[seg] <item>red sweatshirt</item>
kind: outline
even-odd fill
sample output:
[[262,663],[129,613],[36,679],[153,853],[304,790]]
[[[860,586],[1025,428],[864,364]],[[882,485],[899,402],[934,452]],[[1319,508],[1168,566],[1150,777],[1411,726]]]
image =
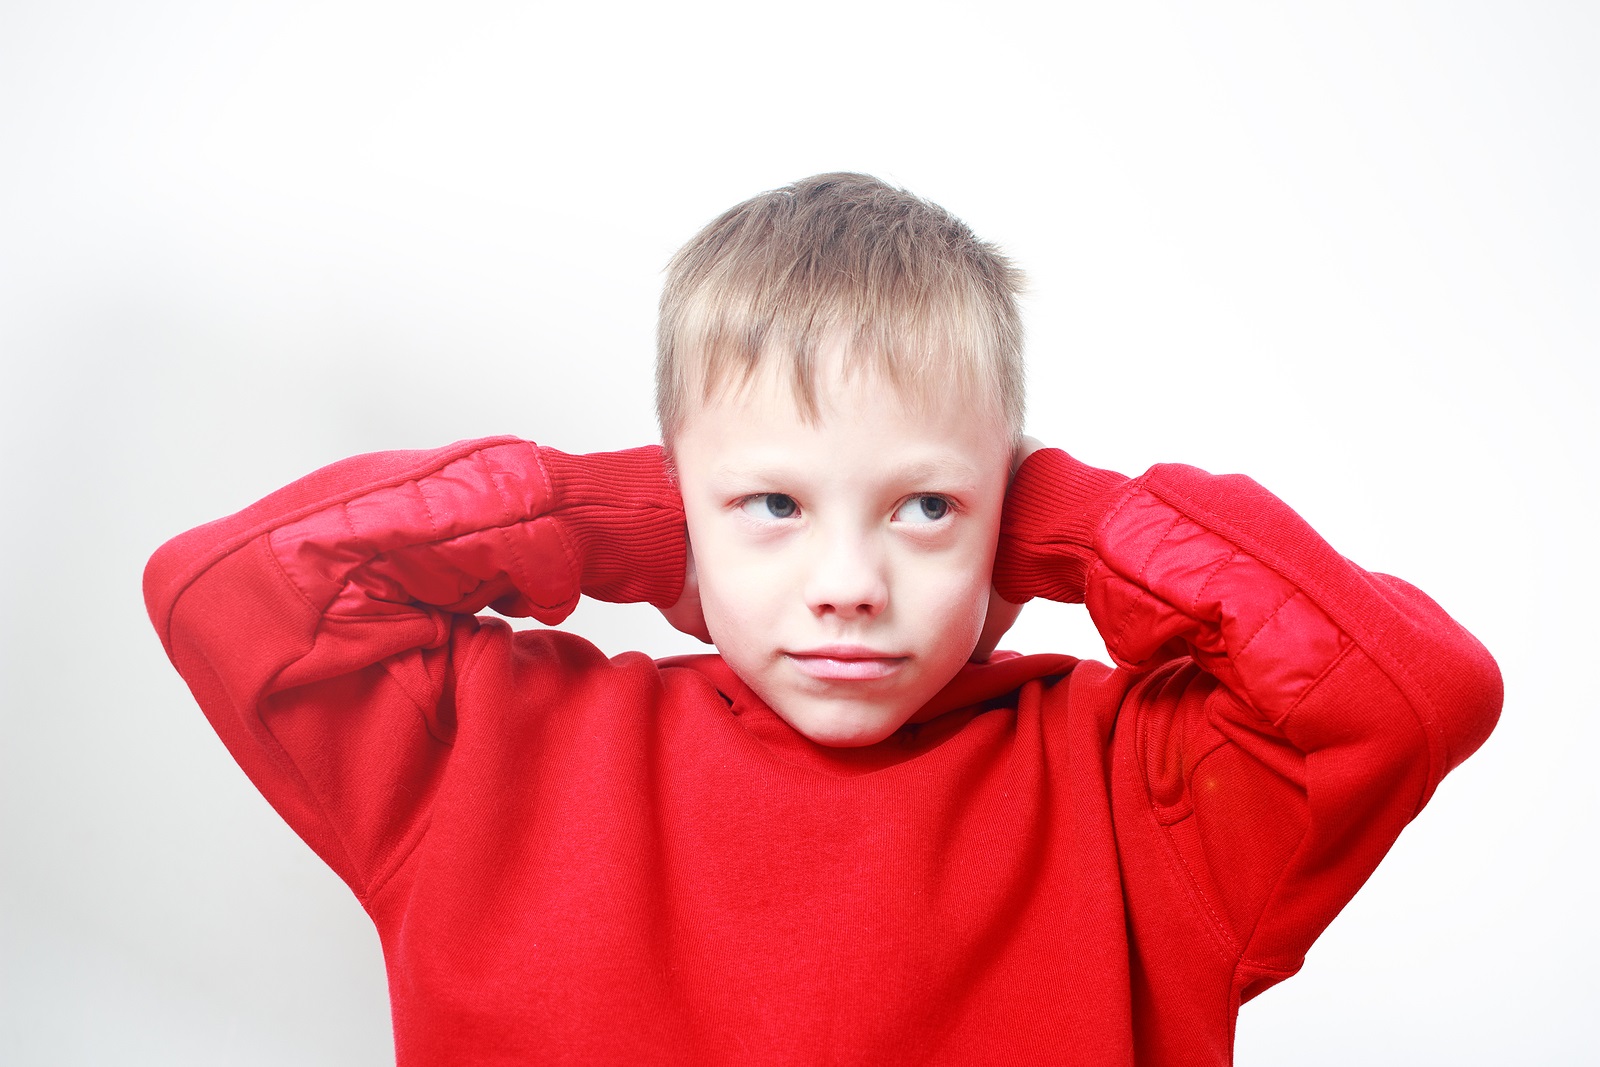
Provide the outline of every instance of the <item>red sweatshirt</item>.
[[387,961],[399,1064],[1228,1064],[1238,1004],[1288,975],[1450,769],[1483,742],[1501,705],[1499,672],[1483,648],[1417,589],[1341,559],[1285,506],[1248,479],[1162,465],[1131,481],[1046,449],[1027,460],[1009,494],[995,579],[1003,595],[1085,602],[1118,666],[1050,655],[1003,658],[965,670],[908,726],[870,749],[823,749],[791,731],[714,655],[655,661],[634,652],[609,659],[582,639],[550,630],[513,631],[481,608],[558,623],[582,595],[668,606],[678,597],[686,557],[681,503],[655,449],[574,457],[509,438],[350,458],[161,548],[146,570],[146,601],[166,649],[235,758],[279,812],[353,889],[377,925]]

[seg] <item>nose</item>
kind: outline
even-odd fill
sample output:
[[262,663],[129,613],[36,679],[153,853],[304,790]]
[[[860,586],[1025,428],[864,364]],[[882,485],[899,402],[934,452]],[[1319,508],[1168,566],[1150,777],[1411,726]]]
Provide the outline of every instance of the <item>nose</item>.
[[819,532],[805,591],[808,606],[817,616],[832,615],[841,619],[870,619],[882,612],[888,601],[888,578],[881,548],[875,545],[870,537]]

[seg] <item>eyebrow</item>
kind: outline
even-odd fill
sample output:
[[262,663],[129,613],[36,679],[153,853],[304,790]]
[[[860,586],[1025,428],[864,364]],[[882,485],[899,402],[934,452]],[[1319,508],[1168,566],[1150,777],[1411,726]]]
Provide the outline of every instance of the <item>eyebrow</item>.
[[[898,466],[886,466],[877,473],[886,480],[895,482],[922,483],[956,490],[971,491],[981,482],[980,473],[970,465],[952,458],[915,460]],[[761,464],[742,466],[723,463],[713,468],[713,476],[719,481],[773,483],[793,480],[798,472],[793,468],[779,465]]]
[[889,470],[896,479],[906,481],[957,484],[963,487],[977,484],[981,478],[979,472],[969,464],[953,459],[918,460]]

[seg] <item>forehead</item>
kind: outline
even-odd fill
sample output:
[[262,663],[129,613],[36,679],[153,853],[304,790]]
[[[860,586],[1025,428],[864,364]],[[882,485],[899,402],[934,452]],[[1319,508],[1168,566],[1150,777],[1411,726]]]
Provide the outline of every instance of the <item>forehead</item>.
[[815,376],[814,404],[808,405],[789,374],[772,362],[743,381],[725,383],[690,404],[674,449],[681,472],[708,476],[803,470],[842,481],[884,471],[982,479],[1009,460],[1011,434],[997,398],[958,388],[911,387],[866,367],[852,370],[833,352]]
[[923,413],[1007,419],[1000,385],[983,358],[925,339],[893,345],[860,333],[852,342],[845,330],[830,330],[818,338],[798,338],[792,345],[775,336],[751,352],[733,356],[720,352],[688,361],[688,408],[733,406],[743,403],[777,403],[786,390],[802,418],[813,421],[846,405],[896,406]]

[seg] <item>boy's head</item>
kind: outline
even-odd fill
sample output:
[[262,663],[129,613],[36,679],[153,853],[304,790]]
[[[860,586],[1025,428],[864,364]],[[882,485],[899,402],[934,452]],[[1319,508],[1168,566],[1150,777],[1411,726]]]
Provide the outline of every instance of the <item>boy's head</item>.
[[774,369],[790,380],[803,412],[815,417],[820,355],[826,349],[844,344],[846,374],[874,371],[909,397],[953,390],[994,401],[1012,434],[1020,437],[1024,410],[1023,334],[1017,303],[1023,277],[993,245],[978,240],[967,226],[944,209],[863,174],[835,173],[815,176],[752,198],[727,211],[680,249],[669,265],[658,319],[657,410],[664,441],[670,450],[689,410],[728,388],[744,385],[761,368]]
[[669,267],[659,326],[658,404],[663,436],[678,470],[707,628],[726,660],[752,689],[802,734],[827,745],[864,745],[889,736],[948,682],[972,654],[984,624],[1000,513],[1022,415],[1021,329],[1015,300],[1021,278],[1002,256],[944,210],[866,176],[832,173],[747,200],[712,223],[679,252]]

